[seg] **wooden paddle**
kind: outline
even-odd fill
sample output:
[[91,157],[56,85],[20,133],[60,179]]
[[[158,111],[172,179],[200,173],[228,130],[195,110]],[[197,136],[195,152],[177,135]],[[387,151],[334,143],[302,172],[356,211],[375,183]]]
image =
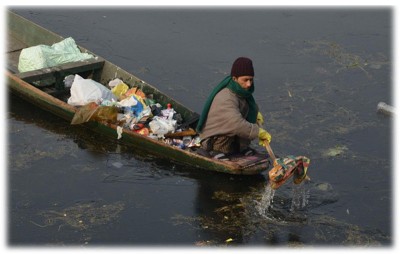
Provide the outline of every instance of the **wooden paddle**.
[[268,141],[266,139],[264,142],[264,145],[268,153],[273,161],[274,163],[276,159],[276,158]]

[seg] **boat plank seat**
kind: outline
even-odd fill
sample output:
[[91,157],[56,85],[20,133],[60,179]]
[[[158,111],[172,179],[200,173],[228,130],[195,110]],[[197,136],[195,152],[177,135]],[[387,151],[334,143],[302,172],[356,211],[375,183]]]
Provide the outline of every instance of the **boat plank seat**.
[[25,81],[29,83],[42,80],[54,78],[56,81],[56,86],[60,84],[65,76],[91,71],[93,76],[93,80],[99,79],[101,74],[101,70],[105,63],[104,59],[98,57],[90,59],[74,62],[67,63],[52,67],[35,70],[16,74],[16,76]]

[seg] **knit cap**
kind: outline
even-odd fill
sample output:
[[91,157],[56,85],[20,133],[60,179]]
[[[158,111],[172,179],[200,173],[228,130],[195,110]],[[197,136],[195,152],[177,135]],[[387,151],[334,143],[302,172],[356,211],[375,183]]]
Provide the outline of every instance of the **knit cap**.
[[252,61],[251,59],[244,57],[238,57],[234,62],[232,66],[231,73],[231,77],[250,76],[254,76],[254,71]]

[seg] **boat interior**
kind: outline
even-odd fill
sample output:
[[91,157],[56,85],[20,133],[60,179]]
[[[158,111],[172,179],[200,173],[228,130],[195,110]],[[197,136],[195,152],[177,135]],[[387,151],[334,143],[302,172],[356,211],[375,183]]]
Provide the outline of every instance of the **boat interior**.
[[8,34],[7,47],[6,45],[7,64],[6,68],[11,72],[21,79],[31,84],[45,92],[53,96],[66,102],[67,98],[70,96],[69,89],[65,88],[63,80],[67,76],[73,74],[78,74],[84,78],[90,78],[99,82],[101,76],[101,72],[105,62],[103,58],[97,57],[93,59],[63,64],[53,67],[20,73],[18,70],[18,62],[21,51],[29,45],[26,45],[11,34]]

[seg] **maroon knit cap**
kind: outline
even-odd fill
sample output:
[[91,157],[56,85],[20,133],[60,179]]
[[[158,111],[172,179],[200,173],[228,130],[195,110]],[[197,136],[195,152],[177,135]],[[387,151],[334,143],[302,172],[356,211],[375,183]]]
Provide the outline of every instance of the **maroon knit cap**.
[[244,57],[238,57],[234,62],[232,66],[231,73],[231,77],[250,76],[254,76],[254,71],[252,61],[251,59]]

